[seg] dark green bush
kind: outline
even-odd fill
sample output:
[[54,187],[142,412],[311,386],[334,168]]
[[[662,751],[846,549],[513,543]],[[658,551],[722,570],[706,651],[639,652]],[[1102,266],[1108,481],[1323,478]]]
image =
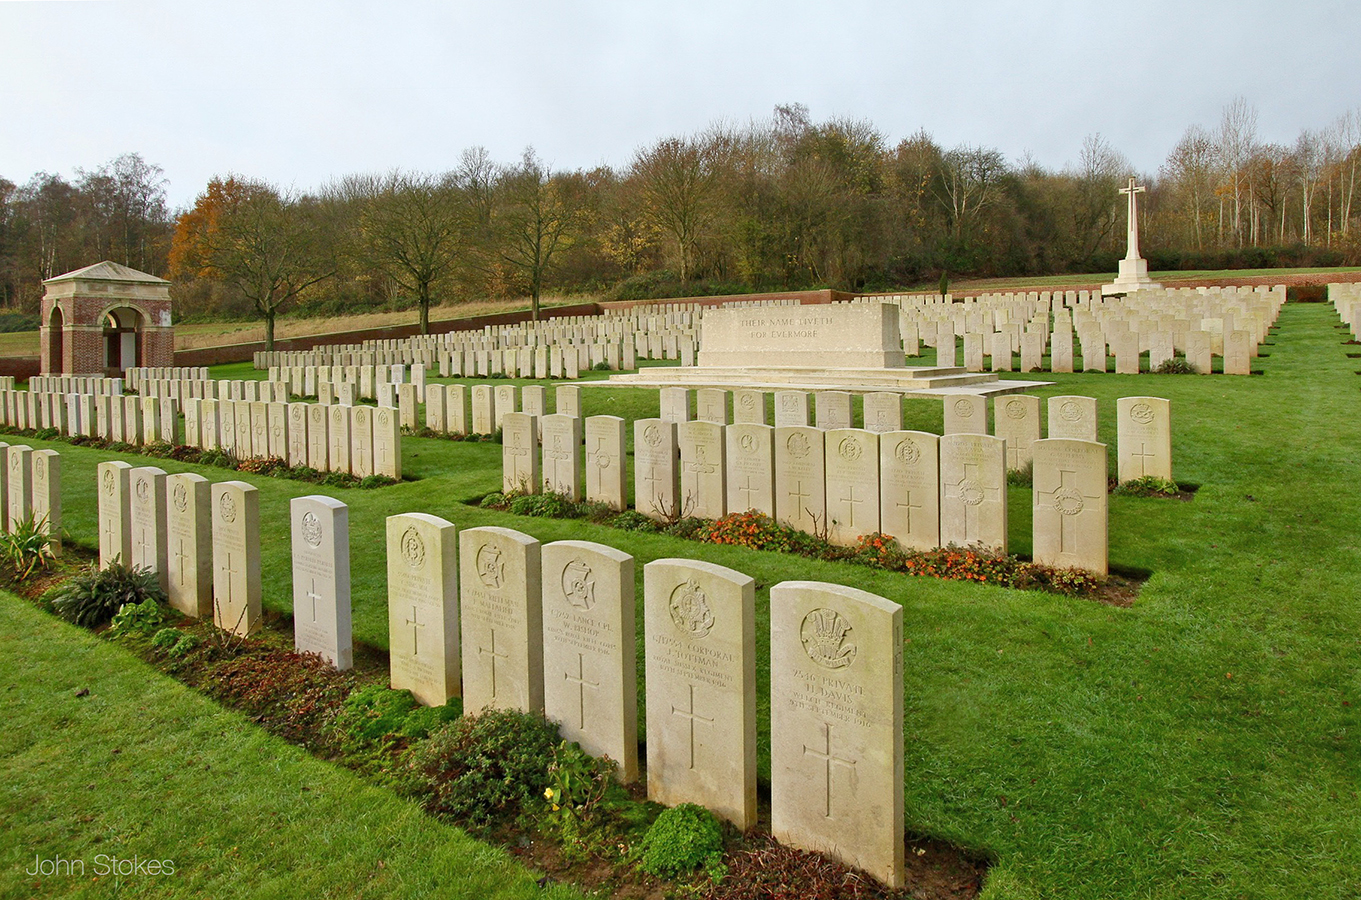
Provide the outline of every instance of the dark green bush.
[[722,827],[716,817],[706,809],[693,803],[686,803],[663,811],[648,830],[640,845],[639,868],[651,874],[665,878],[675,878],[686,875],[703,866],[712,873],[720,871],[723,848]]
[[445,706],[429,708],[420,706],[411,693],[405,690],[392,690],[380,684],[368,686],[352,693],[344,702],[334,724],[341,746],[355,748],[378,742],[393,735],[414,739],[423,738],[435,727],[458,718],[461,707],[456,699]]
[[1119,495],[1141,497],[1176,497],[1179,493],[1179,488],[1175,482],[1153,476],[1144,476],[1120,484],[1112,493]]
[[649,532],[659,531],[659,524],[653,519],[635,510],[625,510],[614,517],[612,524],[616,527],[626,531]]
[[120,562],[114,562],[102,570],[96,564],[91,564],[72,577],[53,594],[51,601],[54,612],[66,620],[85,627],[95,627],[109,621],[126,604],[137,604],[149,599],[164,601],[166,597],[159,585],[156,574],[148,569],[125,566]]
[[200,645],[201,639],[194,632],[168,627],[156,631],[150,642],[152,649],[169,657],[178,658],[185,656]]
[[511,499],[508,507],[510,512],[517,515],[553,518],[574,517],[571,515],[577,511],[572,501],[558,494],[545,493],[543,494],[525,494]]
[[1162,362],[1152,372],[1156,374],[1200,374],[1198,369],[1183,357],[1172,357]]
[[557,727],[541,715],[505,710],[487,710],[479,714],[465,716],[434,731],[429,738],[413,747],[408,764],[419,781],[418,789],[429,812],[455,819],[466,826],[483,827],[512,818],[541,798],[547,783],[547,775],[558,741]]

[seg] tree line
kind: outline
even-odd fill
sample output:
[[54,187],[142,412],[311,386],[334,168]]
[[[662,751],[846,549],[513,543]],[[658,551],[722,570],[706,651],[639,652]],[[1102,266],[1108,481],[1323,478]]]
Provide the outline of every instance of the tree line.
[[1133,175],[1149,184],[1141,203],[1142,246],[1154,270],[1361,262],[1361,232],[1354,221],[1355,175],[1361,156],[1361,110],[1347,112],[1322,130],[1304,130],[1290,147],[1260,141],[1255,110],[1241,98],[1226,106],[1217,124],[1189,126],[1157,173],[1135,173],[1129,161],[1099,134],[1084,139],[1076,164],[1052,171],[1029,159],[1009,163],[997,149],[971,146],[943,147],[923,130],[894,144],[868,121],[839,117],[815,123],[803,105],[778,106],[771,117],[741,125],[717,123],[699,133],[666,137],[638,150],[625,166],[562,171],[527,150],[515,163],[495,163],[482,148],[467,150],[447,172],[347,176],[303,193],[237,174],[214,178],[186,211],[168,211],[162,170],[131,153],[70,181],[42,172],[21,186],[0,178],[0,302],[6,309],[35,310],[43,278],[105,258],[172,279],[180,315],[259,316],[271,334],[275,316],[291,308],[321,313],[380,308],[417,308],[424,329],[431,305],[481,297],[528,297],[535,312],[545,291],[637,298],[826,287],[848,290],[887,290],[954,277],[1113,271],[1124,250],[1122,183]]

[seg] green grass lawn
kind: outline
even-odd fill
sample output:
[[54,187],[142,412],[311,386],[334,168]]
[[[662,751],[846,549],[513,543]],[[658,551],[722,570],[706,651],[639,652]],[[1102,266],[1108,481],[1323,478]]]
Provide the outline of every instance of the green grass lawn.
[[[787,578],[832,581],[879,593],[904,607],[907,827],[987,854],[995,861],[984,894],[990,898],[1354,898],[1361,895],[1361,769],[1357,713],[1361,700],[1361,575],[1355,509],[1361,469],[1358,365],[1330,306],[1290,304],[1256,364],[1265,374],[1251,377],[1085,374],[1012,377],[1055,381],[1038,396],[1076,393],[1100,398],[1103,439],[1115,450],[1115,398],[1146,394],[1172,399],[1175,476],[1202,485],[1192,502],[1114,497],[1111,503],[1111,565],[1153,573],[1132,609],[1049,595],[933,580],[564,521],[526,519],[464,505],[500,485],[500,445],[405,438],[404,471],[415,480],[381,490],[336,492],[350,507],[355,639],[386,646],[384,516],[414,510],[440,515],[463,527],[498,523],[545,540],[597,540],[636,555],[640,604],[642,563],[664,556],[702,557],[757,579],[758,697],[768,698],[768,587]],[[285,613],[291,607],[286,502],[311,486],[165,462],[162,468],[251,481],[261,489],[265,607]],[[94,466],[113,455],[54,443],[63,455],[64,517],[74,541],[95,546]],[[581,392],[586,415],[656,416],[657,391],[588,387]],[[18,731],[31,740],[73,720],[62,696],[34,697]],[[1029,490],[1010,489],[1011,549],[1029,553]],[[940,432],[940,400],[905,400],[905,427]],[[220,738],[195,748],[197,753],[266,740],[224,715]],[[97,725],[128,732],[124,748],[157,737],[137,720]],[[761,777],[768,777],[768,712],[761,700]],[[112,670],[115,654],[100,650],[75,655]],[[182,830],[197,827],[198,817],[169,813]],[[70,652],[51,656],[53,672],[72,664]],[[178,802],[193,804],[191,787],[175,787]],[[221,368],[214,374],[241,378],[243,367]],[[102,788],[96,810],[119,790]],[[285,881],[281,867],[259,869]]]
[[[421,809],[347,771],[317,760],[84,631],[57,621],[10,594],[0,594],[0,758],[4,773],[0,788],[0,898],[347,898],[426,897],[567,898],[580,896],[562,887],[540,890],[532,875],[505,854],[425,815]],[[111,858],[167,861],[174,874],[111,875]],[[66,874],[30,877],[35,858],[81,860],[84,876]]]

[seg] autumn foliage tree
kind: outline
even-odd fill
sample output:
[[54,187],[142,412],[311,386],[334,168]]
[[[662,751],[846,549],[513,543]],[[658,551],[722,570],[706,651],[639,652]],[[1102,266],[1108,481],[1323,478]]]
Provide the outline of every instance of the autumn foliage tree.
[[319,215],[316,201],[283,195],[267,182],[230,178],[225,181],[216,178],[177,224],[172,255],[177,274],[221,280],[246,298],[265,325],[265,349],[273,350],[276,317],[304,291],[333,274],[316,234]]

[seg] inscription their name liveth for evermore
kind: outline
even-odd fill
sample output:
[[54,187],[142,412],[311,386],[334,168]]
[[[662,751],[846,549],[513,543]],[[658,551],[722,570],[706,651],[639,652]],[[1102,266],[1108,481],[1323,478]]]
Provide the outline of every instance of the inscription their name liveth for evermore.
[[819,326],[828,326],[834,324],[834,319],[828,316],[809,318],[773,318],[751,317],[740,320],[738,324],[741,328],[748,329],[748,337],[752,340],[779,339],[817,339],[819,332]]

